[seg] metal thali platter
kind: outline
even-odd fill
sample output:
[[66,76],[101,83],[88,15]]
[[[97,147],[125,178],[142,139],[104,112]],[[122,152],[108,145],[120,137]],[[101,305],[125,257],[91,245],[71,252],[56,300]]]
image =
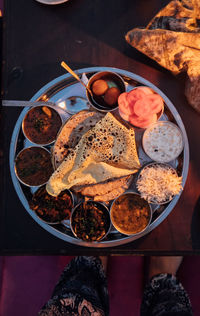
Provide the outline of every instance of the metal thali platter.
[[[11,140],[10,149],[10,170],[13,183],[18,196],[23,205],[26,210],[37,223],[47,231],[57,237],[67,242],[81,246],[101,248],[106,247],[111,247],[125,244],[140,238],[147,234],[155,228],[168,216],[175,206],[181,194],[175,196],[171,202],[165,205],[157,206],[152,209],[154,210],[152,221],[146,230],[136,235],[130,236],[126,236],[113,229],[107,237],[107,239],[100,242],[84,242],[74,237],[68,225],[59,224],[55,225],[50,225],[42,221],[29,206],[28,201],[36,189],[26,187],[19,182],[15,173],[14,166],[16,154],[22,149],[32,145],[24,136],[21,128],[23,119],[30,108],[24,108],[19,117],[14,128]],[[111,71],[117,73],[122,76],[126,84],[127,91],[131,90],[133,87],[141,85],[149,86],[162,97],[165,103],[165,107],[164,112],[160,120],[168,120],[177,124],[182,132],[184,144],[184,149],[180,156],[169,164],[175,168],[180,176],[182,176],[182,187],[184,188],[187,177],[189,162],[189,148],[187,136],[183,123],[178,112],[172,103],[163,92],[150,82],[140,76],[124,70],[108,67],[91,67],[89,68],[84,68],[76,71],[77,74],[84,77],[89,77],[95,73],[101,71]],[[32,97],[31,101],[41,100],[46,101],[52,101],[61,105],[60,113],[64,120],[65,120],[71,116],[63,111],[62,106],[66,99],[73,96],[77,96],[82,98],[86,98],[84,89],[70,74],[66,74],[55,79],[44,86]],[[144,152],[141,145],[138,147],[138,153],[141,164],[142,165],[151,161]],[[136,129],[135,133],[136,137],[136,143],[141,143],[141,138],[144,130],[140,129]],[[134,180],[130,190],[134,190]]]

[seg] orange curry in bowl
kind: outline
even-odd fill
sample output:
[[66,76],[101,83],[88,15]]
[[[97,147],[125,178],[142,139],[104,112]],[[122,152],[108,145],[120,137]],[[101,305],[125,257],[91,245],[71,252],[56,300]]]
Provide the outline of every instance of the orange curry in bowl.
[[121,195],[115,199],[111,206],[110,214],[112,223],[115,228],[120,232],[124,234],[129,235],[136,234],[142,232],[149,224],[151,220],[152,213],[151,208],[148,202],[135,193],[128,192]]

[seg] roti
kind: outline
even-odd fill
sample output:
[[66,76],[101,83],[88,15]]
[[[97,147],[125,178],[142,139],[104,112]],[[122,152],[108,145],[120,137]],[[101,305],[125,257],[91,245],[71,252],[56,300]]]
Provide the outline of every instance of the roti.
[[82,136],[84,134],[90,129],[94,127],[95,125],[103,116],[104,115],[99,112],[98,112],[83,110],[74,115],[68,120],[67,121],[62,128],[58,136],[53,148],[53,163],[56,169],[58,168],[58,167],[64,159],[69,154],[71,149],[75,148]]
[[100,183],[111,179],[124,177],[133,174],[139,169],[140,165],[137,153],[134,129],[125,127],[123,124],[121,124],[109,111],[96,125],[83,135],[77,145],[70,152],[51,177],[48,182],[46,187],[49,194],[56,196],[64,189],[71,188],[76,185],[88,185]]
[[113,179],[103,182],[96,184],[89,185],[83,186],[76,186],[72,188],[75,192],[78,192],[87,197],[96,201],[100,201],[105,202],[109,201],[115,198],[124,192],[128,188],[132,181],[133,177],[134,176],[130,175],[128,176],[122,177],[118,179]]

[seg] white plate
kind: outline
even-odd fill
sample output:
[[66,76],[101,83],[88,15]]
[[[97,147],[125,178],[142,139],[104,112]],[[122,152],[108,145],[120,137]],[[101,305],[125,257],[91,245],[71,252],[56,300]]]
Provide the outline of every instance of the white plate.
[[59,4],[69,1],[67,0],[35,0],[37,1],[44,4],[55,5],[55,4]]

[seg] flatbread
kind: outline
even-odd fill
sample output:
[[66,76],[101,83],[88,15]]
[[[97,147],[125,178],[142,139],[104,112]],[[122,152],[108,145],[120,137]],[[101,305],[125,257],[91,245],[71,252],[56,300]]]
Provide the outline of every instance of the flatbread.
[[56,196],[63,190],[78,185],[96,184],[110,179],[123,177],[135,173],[140,167],[136,146],[134,128],[129,129],[122,124],[109,112],[91,129],[86,133],[82,137],[75,149],[71,151],[51,177],[48,182],[46,188],[49,194]]
[[[117,187],[113,186],[112,190],[107,192],[107,193],[100,193],[94,196],[94,201],[107,202],[116,198],[127,190],[133,178],[132,174],[131,176],[125,177],[123,177],[124,181],[121,181],[120,185]],[[115,184],[117,181],[118,180],[115,180]],[[109,188],[111,188],[110,185]]]
[[53,165],[57,168],[69,153],[71,149],[75,148],[82,136],[84,134],[90,129],[94,127],[95,125],[103,116],[104,115],[99,112],[97,112],[84,110],[74,115],[65,123],[60,132],[57,138],[53,148]]
[[128,188],[132,180],[132,176],[126,176],[124,177],[123,177],[115,179],[111,179],[107,181],[96,184],[94,184],[83,186],[76,186],[72,188],[75,192],[78,192],[85,196],[95,197],[96,196],[102,196],[111,192],[116,189],[118,189],[121,187]]
[[191,106],[199,112],[200,112],[200,90],[199,86],[200,80],[200,29],[199,25],[200,11],[200,0],[181,0],[183,1],[173,0],[159,12],[156,15],[145,28],[134,28],[127,33],[125,37],[127,42],[132,46],[148,56],[167,69],[176,75],[182,72],[186,72],[187,74],[185,89],[185,94]]
[[85,186],[80,186],[72,187],[73,191],[79,192],[84,196],[86,200],[91,199],[95,201],[104,202],[108,202],[114,199],[127,190],[131,183],[133,179],[133,178],[134,177],[131,175],[117,179],[111,179],[107,181],[96,184]]

